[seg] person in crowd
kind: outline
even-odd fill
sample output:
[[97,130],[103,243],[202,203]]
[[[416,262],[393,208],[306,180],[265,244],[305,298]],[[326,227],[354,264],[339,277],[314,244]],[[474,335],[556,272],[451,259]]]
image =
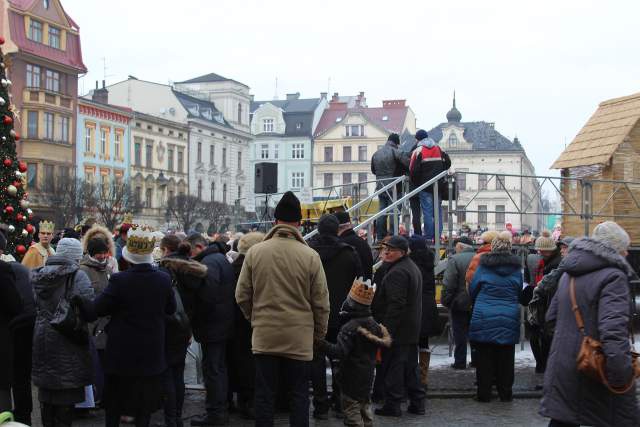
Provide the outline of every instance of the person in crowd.
[[128,232],[131,228],[131,224],[123,223],[118,227],[117,232],[117,236],[115,240],[115,249],[116,247],[115,257],[118,267],[118,271],[125,271],[129,265],[127,261],[123,258],[122,254],[123,250],[126,246]]
[[182,411],[185,392],[184,377],[185,361],[188,347],[192,336],[190,324],[194,314],[196,299],[195,295],[202,286],[207,275],[207,267],[196,261],[188,259],[192,247],[187,243],[183,243],[176,235],[167,235],[160,240],[160,248],[163,257],[159,260],[159,268],[170,276],[177,305],[176,314],[167,316],[165,337],[166,347],[166,359],[168,368],[165,374],[165,397],[164,406],[165,426],[170,427],[182,427]]
[[[414,139],[411,143],[407,141],[401,145],[400,152],[403,158],[406,168],[404,173],[407,178],[408,184],[405,188],[410,192],[418,186],[410,178],[410,172],[409,168],[411,156],[413,152],[418,146],[418,141]],[[423,217],[419,193],[409,199],[413,232],[414,235],[422,235],[423,232],[422,227],[422,215]]]
[[[376,191],[390,183],[392,178],[402,176],[407,166],[404,161],[404,157],[400,153],[398,149],[400,142],[399,134],[393,133],[390,134],[386,143],[373,154],[371,162],[371,171],[376,177]],[[393,214],[380,216],[376,221],[376,236],[378,241],[382,240],[387,234],[387,220],[389,219],[390,230],[393,230],[395,222],[399,219]],[[393,203],[391,195],[393,192],[392,188],[378,195],[379,205],[379,211],[386,208]],[[399,190],[398,195],[400,195],[402,186],[398,185]]]
[[247,252],[236,289],[236,300],[245,317],[250,320],[253,329],[252,350],[255,356],[256,372],[255,412],[257,426],[273,426],[274,398],[278,388],[277,381],[281,373],[285,373],[291,388],[292,397],[290,419],[290,425],[309,426],[308,369],[313,357],[313,341],[325,338],[330,308],[327,284],[320,257],[317,252],[308,247],[298,229],[302,215],[299,201],[292,192],[286,192],[277,204],[274,214],[276,224],[265,237],[264,241],[254,246]]
[[152,252],[156,242],[150,231],[139,228],[128,230],[126,245],[122,251],[122,257],[130,265],[127,270],[112,275],[106,288],[95,300],[91,312],[96,316],[111,316],[107,331],[108,338],[104,355],[105,385],[103,400],[106,427],[117,427],[123,415],[133,415],[137,427],[148,427],[152,413],[162,407],[164,373],[167,369],[165,335],[166,316],[176,312],[176,304],[169,275],[152,266]]
[[[529,276],[533,281],[524,289],[521,302],[526,307],[531,300],[533,295],[533,291],[543,277],[558,267],[560,263],[561,259],[560,245],[555,242],[548,231],[544,231],[541,236],[536,239],[535,247],[540,257],[533,274],[525,272],[525,276]],[[529,323],[525,323],[530,342],[531,347],[536,363],[535,373],[544,373],[549,355],[551,342],[550,337],[543,333],[542,329],[538,327],[532,327]]]
[[41,267],[45,265],[48,257],[54,255],[55,251],[51,246],[52,237],[55,230],[55,224],[48,221],[40,221],[38,229],[38,242],[30,246],[22,260],[22,264],[28,268],[33,269]]
[[520,240],[520,243],[524,245],[529,245],[536,242],[535,241],[529,229],[524,229],[522,236]]
[[[254,403],[255,381],[255,364],[254,357],[251,351],[251,342],[252,332],[250,323],[244,316],[236,302],[234,311],[235,325],[235,331],[228,344],[228,365],[231,390],[237,394],[237,409],[245,419],[255,419]],[[243,266],[245,257],[250,248],[264,240],[265,235],[260,232],[252,232],[242,236],[237,242],[237,249],[238,255],[233,262],[232,266],[234,271],[236,290],[238,280]]]
[[[353,247],[341,241],[338,237],[339,223],[337,218],[332,214],[326,214],[321,217],[318,223],[318,235],[309,241],[309,246],[319,254],[323,267],[329,291],[330,311],[327,335],[326,339],[335,345],[340,326],[340,319],[339,315],[342,304],[346,298],[355,278],[363,276],[359,256]],[[313,400],[314,406],[313,417],[319,419],[328,419],[329,401],[327,393],[326,372],[326,355],[321,352],[315,352],[311,372],[314,396]],[[339,384],[337,380],[338,361],[329,359],[332,371],[332,394],[331,399],[335,412],[341,414],[340,389]]]
[[429,346],[429,337],[436,336],[440,333],[440,324],[438,311],[435,296],[435,282],[434,265],[435,257],[434,253],[428,246],[428,242],[423,236],[415,235],[409,239],[410,258],[417,265],[420,270],[422,278],[422,311],[420,331],[419,350],[419,362],[421,383],[427,388],[428,372],[430,361],[431,352]]
[[341,306],[340,315],[343,323],[335,344],[325,340],[320,342],[318,346],[321,351],[329,356],[340,360],[339,381],[341,385],[341,399],[345,426],[371,426],[373,422],[370,393],[373,381],[377,348],[391,348],[392,339],[387,329],[373,319],[370,308],[376,288],[367,281],[355,280],[347,297]]
[[401,417],[401,403],[407,389],[410,403],[407,412],[420,415],[425,414],[425,391],[421,385],[418,363],[418,345],[421,331],[422,309],[422,279],[420,270],[408,255],[409,247],[408,241],[403,236],[393,236],[383,244],[383,261],[389,264],[384,278],[379,286],[372,310],[375,318],[387,328],[393,339],[392,348],[383,350],[381,373],[384,379],[385,402],[383,406],[375,410],[376,415],[395,417]]
[[36,301],[36,319],[34,331],[32,373],[33,384],[38,387],[38,399],[40,403],[42,425],[46,427],[53,426],[70,426],[72,422],[74,405],[85,400],[85,386],[93,384],[93,364],[87,335],[87,342],[83,343],[71,339],[54,329],[50,322],[61,301],[71,302],[77,296],[91,301],[95,295],[88,276],[78,268],[82,255],[82,245],[77,239],[63,238],[58,242],[56,254],[48,257],[45,266],[32,270],[31,279]]
[[232,335],[234,326],[234,276],[232,267],[225,256],[229,248],[223,241],[215,241],[210,244],[201,234],[193,233],[184,240],[192,246],[190,254],[193,260],[199,262],[208,268],[204,286],[197,293],[197,301],[192,327],[195,339],[201,344],[203,356],[202,364],[206,391],[206,414],[191,420],[192,426],[222,425],[228,423],[228,376],[226,358],[226,345],[228,338]]
[[[606,221],[596,226],[590,238],[586,237],[574,240],[562,264],[565,271],[547,314],[547,319],[555,323],[555,331],[544,381],[544,393],[540,407],[540,414],[551,419],[549,426],[563,427],[585,425],[627,427],[640,425],[640,414],[635,385],[622,394],[613,393],[603,383],[586,377],[576,369],[576,360],[585,334],[600,341],[606,361],[604,377],[610,386],[622,388],[630,384],[634,376],[629,338],[631,327],[632,302],[629,281],[635,274],[625,258],[630,244],[630,238],[624,229],[614,222]],[[585,327],[584,333],[577,327],[577,313],[582,317]],[[571,301],[572,286],[575,293],[575,302]],[[577,311],[572,310],[577,302]]]
[[476,354],[477,401],[482,402],[490,402],[492,385],[495,380],[500,401],[507,402],[512,400],[512,388],[514,380],[515,344],[519,341],[520,329],[520,315],[519,300],[523,282],[519,256],[511,255],[511,233],[507,231],[501,233],[492,240],[491,251],[480,258],[480,264],[474,275],[469,291],[473,304],[473,311],[469,329],[469,340],[473,342]]
[[[12,271],[15,278],[15,288],[21,297],[22,311],[17,315],[18,305],[11,287],[3,287],[0,305],[0,319],[4,316],[6,321],[12,314],[16,315],[9,322],[10,344],[0,350],[0,366],[9,367],[11,374],[11,392],[13,396],[13,414],[16,421],[31,426],[32,400],[31,375],[33,336],[33,332],[36,316],[34,295],[30,280],[30,271],[9,254],[5,254],[7,242],[4,234],[0,230],[0,259],[8,264]],[[0,281],[5,286],[12,282],[7,270],[0,268],[2,272]],[[3,352],[12,350],[12,365],[3,362]],[[0,321],[0,342],[7,343],[3,336],[2,326]],[[7,409],[0,403],[0,412]],[[4,398],[0,395],[0,401]]]
[[[379,349],[376,366],[376,373],[374,381],[372,396],[372,401],[375,403],[384,403],[384,379],[382,374],[381,351]],[[390,240],[392,236],[388,236],[376,245],[376,249],[379,253],[375,260],[381,262],[374,274],[372,283],[376,286],[381,285],[386,274],[391,264],[385,262],[382,258],[382,245]],[[378,300],[381,294],[380,292],[376,292],[371,306],[373,311],[379,305]],[[378,313],[379,309],[373,312],[375,318]]]
[[478,267],[480,263],[481,257],[485,254],[491,252],[491,245],[493,240],[498,234],[498,232],[492,230],[490,231],[486,231],[481,234],[479,240],[481,244],[476,253],[469,264],[468,268],[465,275],[465,280],[467,288],[468,288],[473,279],[475,272]]
[[373,272],[373,258],[371,248],[368,243],[357,235],[353,229],[350,216],[348,212],[342,211],[334,214],[338,220],[339,226],[338,235],[342,241],[354,247],[359,256],[362,269],[362,273],[365,280],[371,279]]
[[469,237],[462,237],[457,239],[454,243],[456,254],[449,257],[443,279],[444,283],[444,287],[441,300],[443,305],[449,309],[450,313],[450,320],[455,344],[454,355],[454,363],[450,366],[454,369],[466,369],[467,365],[467,349],[469,325],[471,317],[471,300],[465,282],[465,276],[472,259],[475,254],[473,243]]
[[[429,138],[425,130],[421,129],[416,132],[417,148],[412,152],[409,168],[410,181],[416,186],[420,186],[451,167],[451,161],[447,153],[439,147],[433,139]],[[442,198],[442,194],[440,194],[440,200],[434,200],[433,186],[430,186],[419,193],[420,202],[423,214],[424,222],[424,236],[430,241],[441,237],[443,226],[443,219],[441,202]],[[434,209],[436,206],[439,210],[439,229],[435,231]]]

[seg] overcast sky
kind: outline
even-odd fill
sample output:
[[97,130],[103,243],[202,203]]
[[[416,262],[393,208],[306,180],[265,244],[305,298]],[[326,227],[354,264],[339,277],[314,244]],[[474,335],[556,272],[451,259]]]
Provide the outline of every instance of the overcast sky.
[[303,97],[315,97],[326,91],[349,95],[364,91],[370,106],[380,106],[382,99],[406,99],[416,115],[419,127],[429,129],[444,121],[455,89],[463,121],[495,121],[497,130],[511,139],[517,134],[540,175],[549,173],[548,168],[603,100],[640,91],[640,1],[563,0],[528,2],[510,1],[386,1],[322,0],[315,1],[165,0],[62,0],[64,7],[80,27],[84,61],[89,70],[80,87],[87,91],[104,78],[103,57],[107,65],[107,84],[126,79],[127,75],[158,82],[179,81],[211,72],[248,84],[257,99],[272,99],[276,92],[282,98],[286,93],[300,92]]

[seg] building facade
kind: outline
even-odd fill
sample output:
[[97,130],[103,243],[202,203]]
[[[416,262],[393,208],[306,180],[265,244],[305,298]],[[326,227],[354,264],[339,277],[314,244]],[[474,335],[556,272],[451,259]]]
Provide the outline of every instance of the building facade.
[[[428,131],[429,136],[433,139],[450,155],[453,169],[457,174],[459,193],[457,209],[453,218],[455,231],[467,222],[472,228],[478,227],[501,230],[509,223],[517,230],[543,230],[543,215],[507,213],[524,211],[531,212],[543,212],[540,186],[536,178],[527,178],[535,175],[535,170],[524,149],[517,138],[510,140],[495,130],[495,123],[481,121],[475,122],[463,122],[454,98],[452,109],[446,115],[447,121]],[[444,202],[445,214],[448,203]]]
[[320,98],[301,99],[299,93],[287,94],[285,100],[256,101],[251,103],[251,132],[255,138],[250,151],[251,176],[255,176],[255,164],[262,162],[278,163],[278,185],[277,192],[281,193],[289,190],[296,191],[313,186],[312,169],[313,132],[317,125],[327,104],[327,93],[322,93]]
[[75,149],[78,102],[77,91],[78,75],[87,71],[82,59],[79,31],[79,27],[64,10],[59,0],[0,0],[0,35],[7,40],[3,48],[9,76],[13,84],[10,90],[13,96],[12,101],[20,115],[20,122],[17,129],[22,137],[17,144],[17,155],[28,164],[27,186],[34,209],[41,217],[53,217],[54,208],[49,197],[58,190],[57,185],[68,181],[75,171]]
[[[371,172],[370,160],[377,149],[384,145],[391,133],[405,133],[416,134],[415,115],[405,100],[384,100],[381,107],[368,107],[363,92],[354,97],[340,97],[336,92],[323,114],[315,131],[313,158],[314,187],[325,187],[374,181],[375,177]],[[374,190],[375,182],[360,186],[360,196],[365,196]],[[352,188],[342,186],[338,191],[348,195],[352,195]],[[336,190],[331,194],[327,189],[324,196],[336,196]]]

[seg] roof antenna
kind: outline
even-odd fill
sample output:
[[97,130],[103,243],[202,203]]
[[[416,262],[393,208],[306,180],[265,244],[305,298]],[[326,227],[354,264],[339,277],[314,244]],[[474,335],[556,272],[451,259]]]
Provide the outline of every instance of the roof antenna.
[[456,95],[455,90],[454,88],[453,97],[453,108],[456,108]]
[[276,76],[275,81],[275,89],[274,100],[278,100],[278,79]]

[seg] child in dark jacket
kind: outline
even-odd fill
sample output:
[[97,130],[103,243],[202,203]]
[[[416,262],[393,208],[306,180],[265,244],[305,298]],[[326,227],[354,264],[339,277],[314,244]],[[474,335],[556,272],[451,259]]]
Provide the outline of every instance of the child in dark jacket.
[[348,296],[342,305],[340,316],[343,324],[338,334],[336,345],[325,341],[319,343],[319,349],[324,352],[330,357],[334,357],[340,360],[340,365],[338,376],[342,392],[341,398],[344,415],[344,425],[349,426],[371,426],[373,422],[370,397],[370,392],[372,385],[376,360],[376,354],[378,347],[391,347],[391,337],[385,327],[379,324],[373,319],[370,308],[375,292],[375,286],[371,286],[370,281],[364,282],[361,278],[355,280]]

